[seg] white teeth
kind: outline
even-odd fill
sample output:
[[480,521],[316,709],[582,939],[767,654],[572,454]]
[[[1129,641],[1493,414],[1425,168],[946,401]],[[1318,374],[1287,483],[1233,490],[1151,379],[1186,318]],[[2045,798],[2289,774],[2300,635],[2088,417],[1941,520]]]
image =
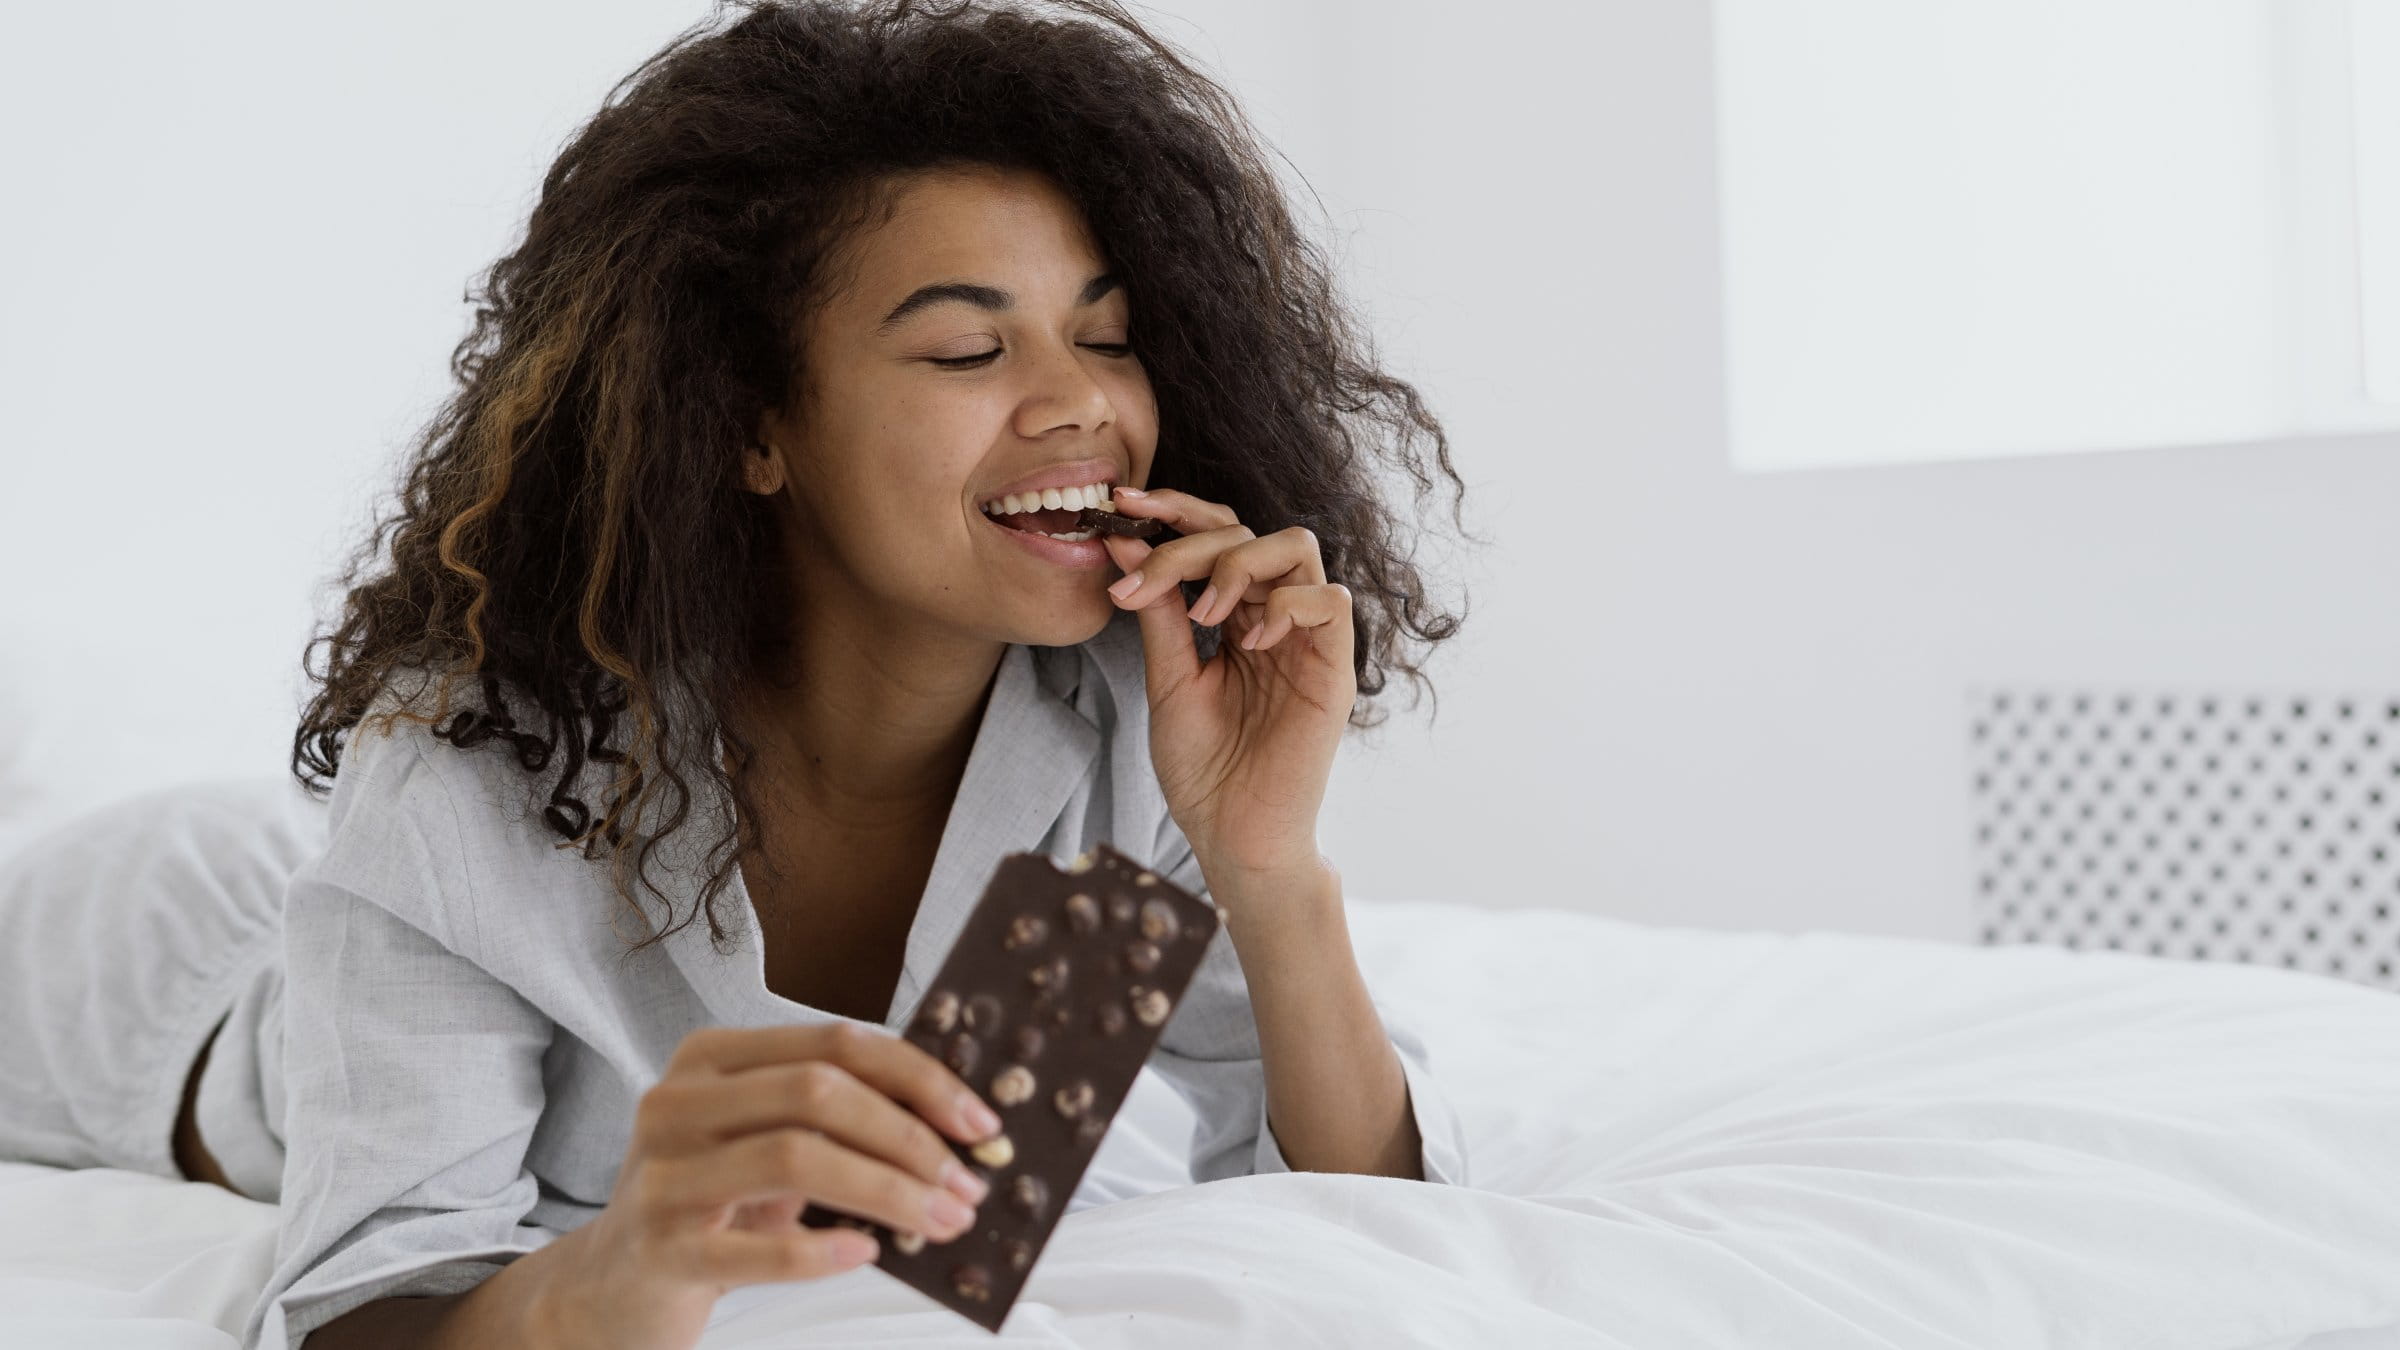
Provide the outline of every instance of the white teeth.
[[1044,532],[1037,532],[1053,539],[1070,542],[1082,542],[1096,537],[1096,530],[1084,530],[1078,532],[1063,534]]
[[1015,514],[1044,509],[1098,509],[1114,513],[1116,508],[1110,494],[1111,483],[1098,483],[1063,489],[1047,489],[1039,492],[1009,495],[983,505],[982,510],[990,515]]

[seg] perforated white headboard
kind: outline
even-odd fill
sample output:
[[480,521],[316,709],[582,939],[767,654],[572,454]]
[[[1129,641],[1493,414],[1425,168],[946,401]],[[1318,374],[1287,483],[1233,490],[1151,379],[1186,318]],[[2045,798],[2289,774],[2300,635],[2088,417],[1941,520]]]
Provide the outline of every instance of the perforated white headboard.
[[2273,964],[2400,991],[2400,695],[1984,687],[1969,690],[1975,920],[1982,943],[2043,942],[2196,959]]

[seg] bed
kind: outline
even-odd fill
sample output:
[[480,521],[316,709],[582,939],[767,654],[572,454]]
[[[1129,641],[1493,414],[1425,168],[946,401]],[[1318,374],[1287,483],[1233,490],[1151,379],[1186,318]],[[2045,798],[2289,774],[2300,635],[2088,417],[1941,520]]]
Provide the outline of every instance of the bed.
[[[1469,1186],[1332,1175],[1266,1175],[1193,1186],[1180,1161],[1189,1108],[1146,1072],[999,1337],[1007,1342],[1086,1346],[2090,1347],[2105,1350],[2400,1350],[2400,1000],[2380,990],[2295,971],[2027,946],[1988,948],[1820,931],[1725,931],[1628,923],[1577,911],[1352,901],[1353,936],[1377,999],[1420,1029],[1469,1130]],[[230,1349],[273,1256],[276,1210],[210,1186],[118,1171],[0,1163],[0,1346]],[[822,1281],[742,1288],[721,1300],[700,1346],[981,1346],[995,1339],[870,1267]]]

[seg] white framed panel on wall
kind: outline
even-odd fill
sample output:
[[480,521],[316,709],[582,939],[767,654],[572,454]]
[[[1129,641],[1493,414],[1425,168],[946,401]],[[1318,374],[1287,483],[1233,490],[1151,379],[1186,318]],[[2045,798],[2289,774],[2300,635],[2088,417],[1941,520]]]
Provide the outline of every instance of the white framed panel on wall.
[[2400,405],[2400,0],[2351,0],[2352,102],[2355,119],[2355,160],[2365,382],[2368,397],[2386,405]]
[[1750,471],[2201,444],[2400,428],[2400,404],[2371,399],[2362,332],[2359,220],[2366,111],[2351,80],[2373,26],[2353,11],[2395,0],[1817,0],[1718,0],[1715,37],[1728,433],[1735,468]]

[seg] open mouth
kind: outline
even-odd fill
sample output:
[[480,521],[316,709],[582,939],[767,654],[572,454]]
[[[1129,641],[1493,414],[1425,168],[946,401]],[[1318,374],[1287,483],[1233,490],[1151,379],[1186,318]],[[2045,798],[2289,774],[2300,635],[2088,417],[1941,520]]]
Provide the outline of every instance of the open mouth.
[[1080,509],[1059,508],[1009,514],[988,513],[994,521],[1006,528],[1068,541],[1079,541],[1096,537],[1096,532],[1088,528],[1077,528]]

